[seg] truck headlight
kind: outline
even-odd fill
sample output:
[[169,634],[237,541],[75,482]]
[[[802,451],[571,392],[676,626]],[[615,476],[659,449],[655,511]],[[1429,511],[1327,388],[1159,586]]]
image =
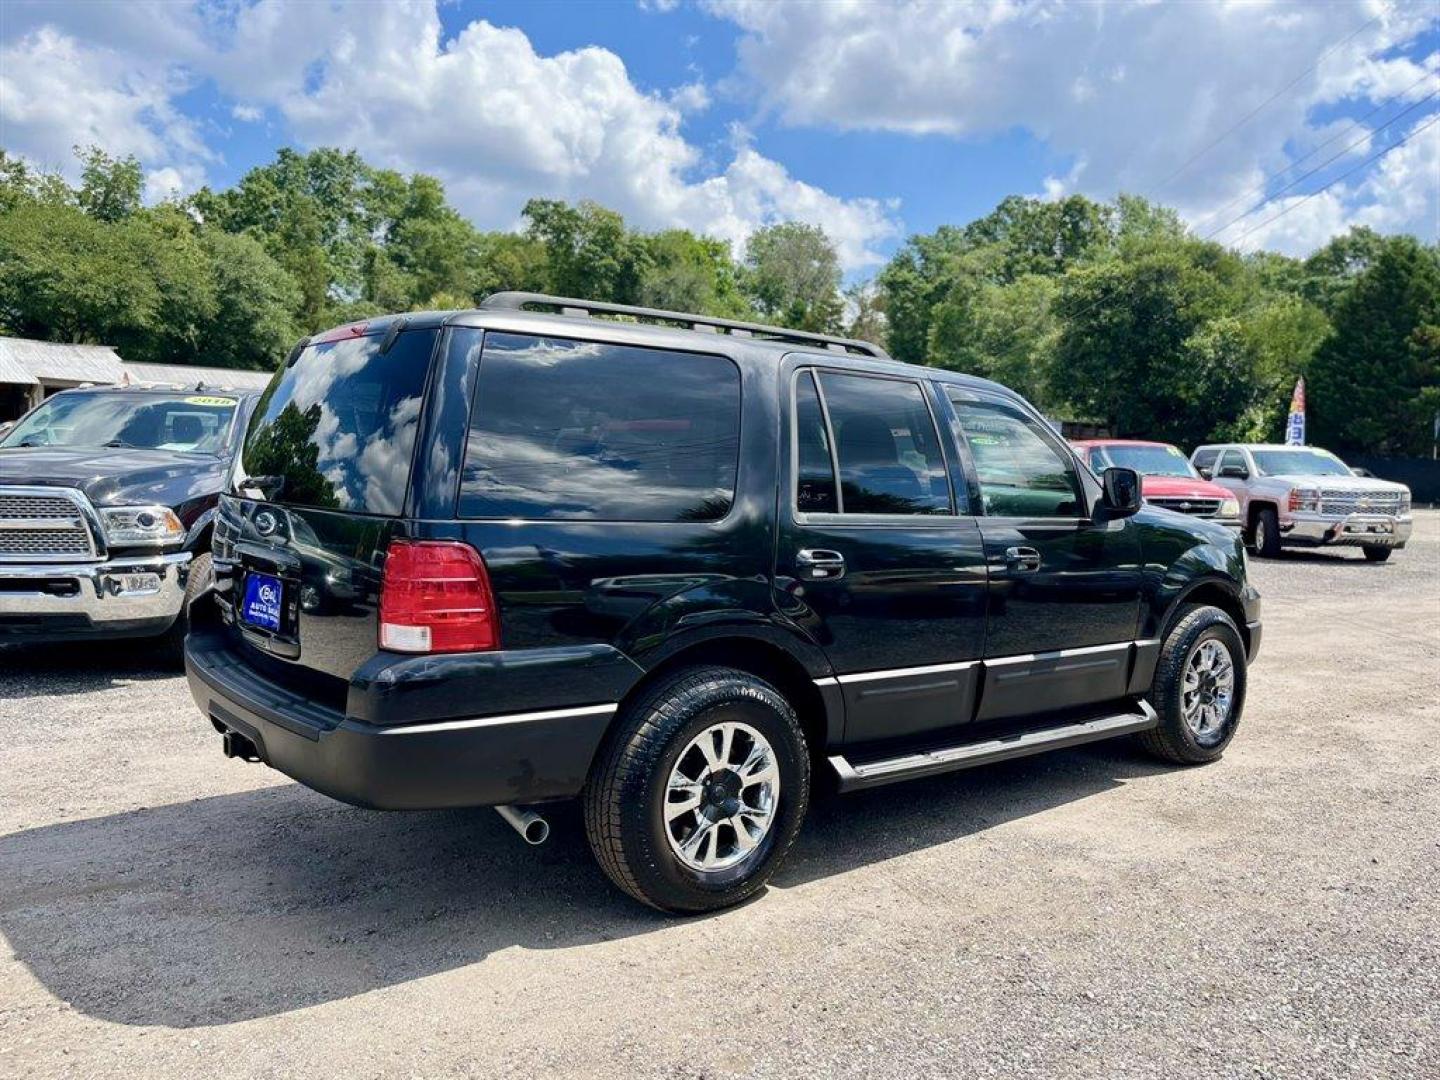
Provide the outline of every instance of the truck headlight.
[[182,540],[187,531],[175,513],[168,507],[155,505],[104,508],[99,510],[107,541],[111,546],[144,545],[162,546]]
[[1408,488],[1400,498],[1399,512],[1402,516],[1410,513],[1412,508],[1412,495]]
[[1218,516],[1225,519],[1238,518],[1240,514],[1240,508],[1238,500],[1234,498],[1227,498],[1221,501],[1218,511]]

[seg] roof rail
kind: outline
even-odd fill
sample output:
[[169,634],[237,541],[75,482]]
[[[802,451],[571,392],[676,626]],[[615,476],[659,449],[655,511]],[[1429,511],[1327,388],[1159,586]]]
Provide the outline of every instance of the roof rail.
[[558,309],[559,315],[591,318],[597,315],[621,315],[651,322],[674,324],[684,328],[704,332],[746,336],[804,345],[817,346],[833,351],[863,355],[879,359],[891,359],[881,347],[865,341],[790,329],[775,326],[652,308],[555,296],[531,292],[509,291],[492,294],[479,304],[482,310],[524,310],[533,307]]

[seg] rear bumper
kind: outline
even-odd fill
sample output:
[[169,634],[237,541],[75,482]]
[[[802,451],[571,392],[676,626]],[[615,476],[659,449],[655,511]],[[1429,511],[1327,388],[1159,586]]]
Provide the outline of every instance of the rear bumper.
[[1279,525],[1284,542],[1323,546],[1352,546],[1367,545],[1402,547],[1409,541],[1413,527],[1413,518],[1409,516],[1395,517],[1390,515],[1357,513],[1344,516],[1294,513]]
[[371,725],[283,689],[246,665],[222,630],[202,629],[187,637],[184,662],[193,698],[217,730],[238,733],[253,743],[261,761],[325,795],[356,805],[377,809],[417,809],[530,803],[575,796],[581,791],[592,760],[617,706],[610,703],[455,720],[388,726]]
[[[0,563],[0,641],[35,642],[87,637],[141,636],[165,632],[174,621],[183,604],[191,553],[177,553],[116,559],[95,563]],[[148,575],[143,582],[134,582],[134,575]]]

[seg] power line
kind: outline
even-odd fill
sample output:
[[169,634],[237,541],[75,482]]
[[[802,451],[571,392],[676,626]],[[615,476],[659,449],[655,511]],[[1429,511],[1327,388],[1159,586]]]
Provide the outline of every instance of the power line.
[[[1368,130],[1365,135],[1349,144],[1333,155],[1266,197],[1262,201],[1216,229],[1206,234],[1202,239],[1209,240],[1224,232],[1237,223],[1274,201],[1281,195],[1306,179],[1314,175],[1367,141],[1375,133]],[[1393,124],[1440,94],[1440,90],[1436,90],[1417,101],[1385,122],[1385,126]]]
[[[1412,90],[1437,74],[1428,70],[1420,78],[1390,98],[1373,107],[1370,111],[1355,119],[1347,126],[1290,163],[1278,173],[1263,180],[1258,184],[1242,192],[1225,204],[1208,214],[1195,225],[1196,229],[1220,216],[1242,201],[1255,194],[1263,194],[1268,185],[1279,179],[1331,144],[1355,130],[1377,113],[1401,100]],[[1402,112],[1384,123],[1390,124],[1406,113]],[[1264,201],[1250,211],[1264,205]],[[1305,176],[1313,175],[1313,170]]]
[[1219,136],[1190,157],[1176,170],[1162,181],[1155,190],[1163,190],[1202,157],[1247,123],[1272,103],[1286,93],[1317,68],[1325,59],[1366,30],[1383,16],[1389,9],[1383,9],[1354,31],[1322,53],[1312,64],[1249,112]]
[[1326,191],[1340,181],[1380,159],[1402,146],[1424,131],[1440,122],[1440,113],[1437,113],[1431,120],[1413,130],[1399,140],[1333,179],[1323,187],[1303,197],[1271,217],[1253,226],[1237,237],[1233,244],[1237,245],[1252,233],[1272,223],[1295,209]]

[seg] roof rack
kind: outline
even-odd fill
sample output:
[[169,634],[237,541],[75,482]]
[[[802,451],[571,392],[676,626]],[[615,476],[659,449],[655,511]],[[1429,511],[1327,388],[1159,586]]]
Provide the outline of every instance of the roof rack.
[[590,318],[599,315],[622,315],[645,321],[671,324],[695,331],[743,336],[821,347],[833,351],[867,356],[879,359],[891,359],[883,348],[865,341],[790,329],[769,325],[638,306],[593,301],[528,292],[508,291],[489,295],[479,306],[485,310],[526,310],[533,307],[555,309],[563,316]]

